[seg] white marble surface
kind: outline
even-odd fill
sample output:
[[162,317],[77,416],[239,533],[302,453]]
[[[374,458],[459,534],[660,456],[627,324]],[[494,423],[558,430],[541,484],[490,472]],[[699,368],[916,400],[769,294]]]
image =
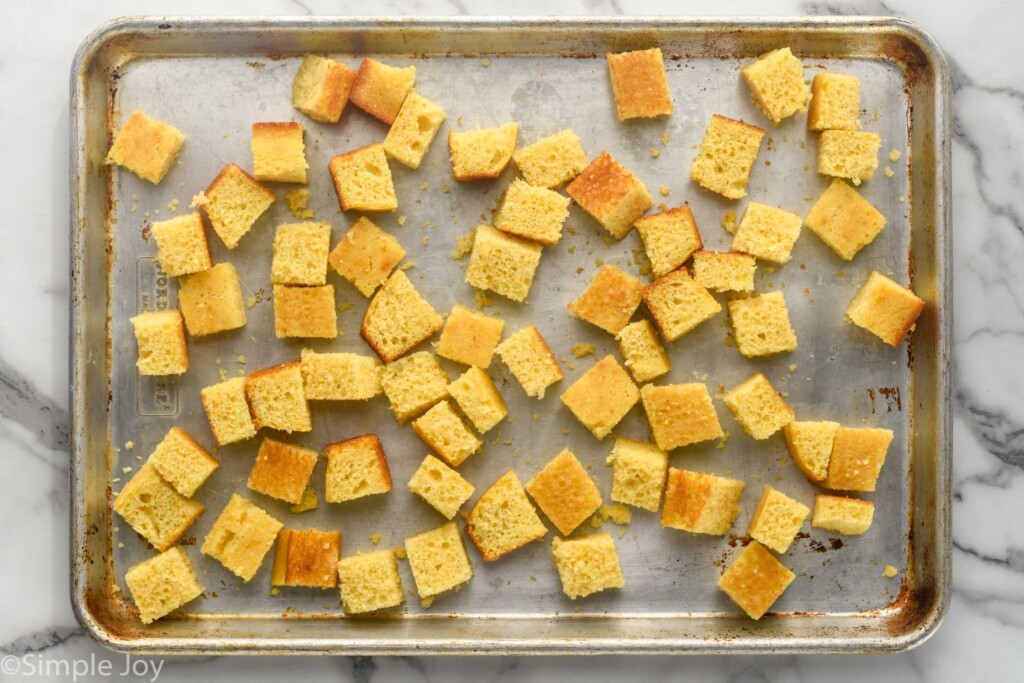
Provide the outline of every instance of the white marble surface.
[[[1024,23],[1024,3],[994,0],[938,5],[924,0],[881,2],[785,2],[756,5],[767,14],[894,14],[919,22],[936,36],[951,62],[954,90],[954,267],[956,314],[954,334],[954,593],[947,621],[932,639],[909,653],[888,656],[652,658],[501,658],[463,660],[448,658],[220,658],[163,660],[158,680],[285,678],[391,681],[559,678],[565,681],[617,678],[771,681],[831,680],[932,681],[1019,680],[1024,662],[1024,490],[1024,406],[1019,398],[1024,378],[1024,279],[1016,274],[1024,256],[1024,74],[1020,67],[1019,32]],[[0,478],[1,546],[0,655],[13,655],[40,668],[45,661],[108,661],[114,678],[125,666],[124,657],[107,652],[80,633],[68,600],[67,366],[68,310],[67,75],[74,49],[89,30],[111,17],[141,13],[238,14],[237,5],[223,0],[138,3],[97,0],[88,2],[10,4],[0,25],[0,159],[0,200],[4,249],[0,254],[0,449],[4,465]],[[688,3],[604,1],[490,3],[467,0],[366,3],[307,0],[248,0],[246,13],[280,15],[315,13],[444,14],[658,14],[674,8],[685,14],[750,14],[752,4],[738,1]],[[0,672],[0,680],[65,680],[65,676],[26,675]],[[94,666],[81,680],[105,680]]]

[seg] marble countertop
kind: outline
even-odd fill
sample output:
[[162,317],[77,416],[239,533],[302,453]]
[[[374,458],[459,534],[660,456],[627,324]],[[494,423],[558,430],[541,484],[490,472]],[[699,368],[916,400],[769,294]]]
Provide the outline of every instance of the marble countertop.
[[[955,322],[954,329],[954,586],[951,608],[942,628],[922,646],[904,654],[880,656],[649,658],[307,658],[174,658],[126,663],[147,680],[283,678],[298,673],[306,680],[402,681],[556,677],[565,681],[616,678],[772,681],[876,679],[885,681],[1008,680],[1024,665],[1024,465],[1024,361],[1024,280],[1013,272],[1024,260],[1024,70],[1019,69],[1019,28],[1024,25],[1024,3],[990,0],[942,6],[923,0],[859,2],[779,2],[757,6],[772,15],[835,14],[899,15],[921,24],[935,35],[949,59],[953,78],[953,153]],[[0,480],[1,538],[6,558],[0,565],[0,654],[37,662],[34,673],[0,671],[0,680],[71,680],[56,669],[42,670],[44,661],[94,662],[78,680],[107,680],[125,669],[126,659],[93,643],[77,626],[68,598],[68,314],[67,73],[76,46],[91,29],[113,17],[141,13],[238,14],[237,5],[224,0],[183,0],[166,4],[97,0],[87,3],[38,2],[12,4],[0,26],[0,90],[5,94],[0,131],[0,205],[5,206],[2,231],[8,248],[0,252],[0,291],[4,292],[0,330],[0,446],[6,469]],[[251,14],[508,14],[660,14],[670,6],[666,2],[615,0],[498,3],[454,0],[392,0],[376,4],[322,0],[248,0],[244,10]],[[750,15],[749,2],[705,0],[684,5],[687,15]],[[111,662],[107,679],[95,665],[98,661]]]

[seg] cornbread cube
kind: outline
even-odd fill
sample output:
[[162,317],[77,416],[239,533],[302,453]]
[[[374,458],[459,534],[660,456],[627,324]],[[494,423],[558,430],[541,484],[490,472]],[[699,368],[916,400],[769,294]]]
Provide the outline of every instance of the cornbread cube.
[[669,359],[651,323],[644,319],[625,326],[616,337],[625,366],[630,372],[636,382],[641,383],[652,380],[669,372],[671,368]]
[[753,541],[746,547],[720,578],[718,582],[719,588],[752,619],[759,620],[782,594],[796,576],[757,541]]
[[409,168],[417,169],[446,116],[443,108],[413,91],[408,94],[383,143],[385,153]]
[[154,222],[149,231],[158,245],[156,259],[167,276],[176,277],[206,270],[212,267],[202,216],[198,211],[163,221]]
[[473,574],[462,536],[455,523],[449,522],[435,529],[405,539],[404,545],[418,594],[422,598],[428,598],[453,589],[471,579]]
[[366,211],[394,211],[397,207],[397,198],[382,143],[377,143],[334,157],[329,164],[329,169],[339,200],[341,211],[355,210]]
[[597,272],[586,291],[576,300],[567,305],[569,313],[614,335],[619,333],[628,323],[642,300],[645,287],[644,283],[614,266],[605,265]]
[[251,149],[253,157],[253,175],[258,181],[273,182],[306,183],[306,170],[308,166],[305,157],[305,150],[302,124],[295,122],[253,123],[251,138]]
[[839,427],[835,436],[826,479],[822,484],[827,488],[836,490],[874,492],[879,474],[885,460],[887,450],[893,438],[893,432],[887,429]]
[[115,137],[113,144],[106,158],[106,163],[119,165],[154,185],[160,183],[176,160],[185,139],[185,135],[175,128],[163,122],[149,117],[140,110],[135,110]]
[[251,438],[257,433],[251,416],[245,392],[245,378],[237,377],[202,389],[200,393],[203,406],[211,428],[218,444],[222,446]]
[[820,174],[836,177],[851,179],[854,185],[860,185],[862,181],[870,180],[878,165],[878,152],[882,143],[877,133],[836,130],[825,130],[819,136],[817,170]]
[[319,353],[304,348],[301,352],[301,365],[304,393],[307,400],[347,400],[364,401],[381,394],[382,390],[378,376],[378,370],[380,363],[377,358],[351,353]]
[[150,455],[148,461],[162,478],[173,486],[181,495],[191,498],[199,488],[219,466],[219,462],[214,458],[185,431],[177,427],[172,427]]
[[275,284],[273,288],[275,334],[277,338],[321,338],[332,339],[337,337],[337,313],[333,284],[316,287],[295,287]]
[[421,414],[440,401],[448,397],[448,386],[450,379],[435,357],[428,352],[417,352],[406,357],[385,365],[378,370],[379,379],[383,392],[388,399],[393,413],[401,424]]
[[561,400],[577,418],[599,440],[604,438],[625,416],[639,400],[639,391],[625,370],[611,354],[603,358],[587,371],[562,394]]
[[797,340],[789,320],[789,315],[784,296],[780,290],[747,299],[728,301],[729,314],[733,324],[737,348],[742,355],[748,358],[761,357],[778,353],[794,351],[797,347]]
[[485,434],[507,416],[507,408],[500,394],[492,381],[485,371],[477,367],[472,367],[448,386],[448,392],[479,433]]
[[509,369],[516,380],[529,396],[542,400],[547,387],[561,380],[564,376],[563,372],[552,352],[536,327],[530,324],[508,337],[496,347],[496,352]]
[[722,310],[721,306],[705,288],[693,280],[684,267],[661,277],[644,288],[643,298],[663,337],[670,342],[675,341],[702,323],[718,314]]
[[473,246],[465,276],[465,282],[478,289],[489,290],[519,302],[523,301],[528,294],[541,256],[542,245],[502,233],[491,226],[481,224],[476,228]]
[[298,504],[301,500],[304,491],[307,487],[318,458],[316,451],[265,437],[259,448],[247,482],[249,489],[292,504]]
[[497,178],[506,168],[515,150],[518,133],[518,125],[514,122],[509,122],[498,127],[457,132],[449,131],[449,152],[454,178],[461,182]]
[[869,276],[847,309],[846,316],[850,321],[875,335],[893,347],[897,347],[912,329],[925,306],[925,302],[908,289],[902,286],[874,270]]
[[765,546],[781,554],[787,551],[798,533],[810,511],[806,506],[765,484],[762,495],[749,523],[747,534]]
[[387,549],[358,554],[344,558],[338,564],[339,583],[343,608],[347,614],[361,614],[399,605],[404,601],[404,592],[394,551]]
[[279,225],[275,233],[271,273],[271,283],[282,285],[302,285],[317,286],[326,284],[328,257],[330,249],[331,226],[326,223],[307,222],[303,223]]
[[804,80],[802,62],[792,54],[790,48],[786,47],[768,52],[744,67],[741,72],[751,91],[758,105],[768,118],[775,124],[799,111],[806,111],[810,92]]
[[646,118],[671,115],[673,108],[661,48],[648,49],[616,54],[608,53],[607,58],[617,114],[620,121],[636,118]]
[[462,420],[454,410],[449,400],[443,400],[436,404],[420,417],[413,421],[412,426],[417,435],[449,465],[456,467],[466,460],[469,456],[479,451],[483,443]]
[[561,131],[515,151],[513,159],[527,183],[535,187],[556,188],[576,177],[587,166],[587,158],[578,136],[569,128]]
[[546,535],[547,529],[529,501],[520,481],[513,470],[509,470],[495,481],[480,497],[471,509],[466,526],[467,533],[485,561],[491,562]]
[[793,246],[799,237],[801,226],[803,222],[799,215],[793,214],[774,207],[750,201],[745,211],[735,234],[731,248],[734,251],[747,253],[761,259],[783,264],[791,259]]
[[202,553],[216,560],[246,583],[253,578],[273,545],[283,524],[259,507],[236,493],[232,496],[207,535],[201,547]]
[[782,397],[762,373],[757,372],[724,395],[723,400],[748,435],[757,440],[764,440],[794,420],[795,414]]
[[374,434],[368,434],[325,446],[327,462],[325,500],[329,503],[340,503],[371,495],[386,493],[392,489],[392,481],[385,453],[378,437]]
[[409,490],[417,495],[448,519],[452,519],[462,506],[472,495],[475,488],[456,471],[437,458],[428,454],[425,458],[408,483]]
[[694,252],[704,247],[690,208],[686,205],[641,217],[635,223],[655,277],[661,277],[675,270],[684,264]]
[[140,618],[143,624],[148,624],[168,614],[201,595],[204,589],[199,582],[188,557],[182,548],[176,546],[160,554],[133,566],[125,573],[125,581],[140,614]]
[[441,328],[444,320],[419,293],[403,271],[398,270],[391,275],[370,301],[361,326],[360,334],[384,362],[389,363],[406,354]]
[[415,66],[401,68],[389,66],[366,57],[361,64],[350,94],[351,102],[370,115],[390,125],[395,121],[406,98],[413,89],[415,82]]
[[247,376],[245,380],[245,392],[253,422],[257,429],[264,427],[289,432],[308,432],[312,429],[309,409],[304,393],[300,361],[293,361],[257,371]]
[[569,199],[552,190],[533,186],[522,180],[516,179],[507,189],[495,218],[494,227],[504,232],[512,234],[546,245],[557,244],[561,237],[563,224],[568,216]]
[[812,131],[843,130],[856,131],[862,127],[859,119],[860,107],[860,80],[854,76],[824,72],[816,75],[812,82],[812,96],[808,113],[807,128]]
[[174,487],[161,477],[155,467],[147,463],[141,466],[116,497],[113,506],[114,511],[124,518],[135,531],[161,552],[173,546],[204,510],[204,506],[180,494]]
[[748,254],[733,252],[702,251],[693,253],[693,279],[705,289],[721,292],[753,292],[756,267],[755,257]]
[[131,318],[138,349],[137,366],[140,375],[152,376],[175,375],[186,373],[189,366],[187,349],[181,312],[175,309],[171,310],[145,312]]
[[314,120],[325,123],[338,123],[348,99],[358,72],[337,61],[311,54],[305,55],[293,82],[292,99],[293,106]]
[[237,329],[246,325],[247,319],[241,291],[241,285],[237,272],[231,263],[220,263],[207,270],[183,276],[179,280],[179,303],[186,327],[192,336],[202,336]]
[[366,297],[371,296],[378,287],[386,281],[390,273],[406,254],[397,240],[365,217],[360,217],[353,225],[330,253],[328,259],[331,266],[344,278]]
[[608,459],[613,468],[613,477],[611,499],[616,502],[626,504],[655,512],[660,506],[667,475],[668,454],[653,444],[618,438]]
[[568,536],[601,506],[602,498],[595,483],[572,452],[565,448],[544,466],[524,487],[540,509],[563,535]]
[[332,588],[337,587],[338,577],[337,567],[341,550],[341,533],[336,531],[325,532],[316,529],[298,530],[281,529],[277,537],[271,580],[271,586],[295,587]]
[[872,242],[885,226],[885,217],[855,190],[844,181],[836,178],[822,194],[811,208],[805,219],[805,225],[843,259],[849,261],[863,248]]
[[653,199],[642,181],[609,155],[606,151],[602,151],[566,188],[567,193],[584,211],[590,215],[617,241],[628,233],[635,223],[653,204]]
[[235,164],[228,164],[215,178],[203,193],[193,201],[193,205],[202,207],[206,214],[214,230],[229,249],[234,249],[241,239],[276,200],[275,194]]
[[820,483],[826,478],[835,436],[840,426],[839,423],[827,421],[792,421],[783,428],[785,438],[789,452],[795,464],[811,482]]
[[456,362],[484,369],[490,365],[495,348],[499,341],[505,324],[504,320],[483,314],[457,304],[452,307],[442,330],[436,349],[438,355]]
[[739,503],[745,482],[718,476],[673,468],[669,468],[661,521],[664,526],[696,533],[712,535],[726,535],[740,512]]
[[757,156],[765,131],[761,128],[715,114],[712,118],[703,138],[699,151],[691,167],[690,178],[706,189],[733,200],[744,197],[750,173]]
[[861,535],[869,529],[873,520],[874,506],[871,502],[858,499],[820,494],[816,494],[811,526],[824,529],[847,535]]
[[641,399],[657,445],[665,451],[725,436],[706,385],[698,383],[656,386],[651,384],[640,387]]
[[624,584],[618,557],[611,535],[607,533],[597,533],[574,539],[553,538],[552,552],[564,593],[572,600],[598,592],[614,588],[621,588]]

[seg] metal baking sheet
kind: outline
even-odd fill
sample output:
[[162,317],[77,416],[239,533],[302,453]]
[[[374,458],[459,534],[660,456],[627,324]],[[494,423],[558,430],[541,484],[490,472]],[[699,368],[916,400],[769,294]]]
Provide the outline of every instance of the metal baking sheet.
[[[80,622],[93,637],[118,650],[155,653],[660,653],[895,651],[918,644],[939,625],[949,599],[949,209],[949,87],[944,60],[933,40],[917,26],[896,19],[272,19],[123,19],[101,27],[82,44],[72,71],[72,468],[72,597]],[[707,249],[727,250],[731,239],[721,226],[723,214],[760,200],[804,215],[828,181],[814,172],[816,144],[800,115],[772,128],[754,106],[738,69],[757,54],[788,44],[803,60],[808,78],[826,68],[861,77],[864,128],[882,136],[881,168],[861,190],[888,218],[884,232],[849,264],[805,230],[785,268],[758,264],[757,289],[784,291],[800,345],[794,354],[749,362],[725,342],[730,331],[725,312],[671,346],[672,373],[658,382],[707,381],[713,395],[761,369],[785,394],[799,417],[891,428],[896,434],[875,494],[875,524],[862,538],[846,538],[808,527],[782,559],[798,576],[769,616],[755,623],[740,615],[715,584],[736,553],[764,483],[811,504],[815,490],[792,465],[780,435],[761,443],[747,438],[721,402],[715,403],[729,439],[675,451],[670,465],[738,477],[748,483],[731,537],[703,537],[663,528],[656,515],[636,510],[629,526],[603,525],[616,538],[626,587],[571,603],[561,593],[547,538],[495,563],[485,564],[471,548],[475,577],[425,611],[411,594],[403,608],[370,618],[344,618],[336,591],[269,589],[269,560],[248,585],[199,552],[199,545],[231,493],[238,490],[293,528],[339,528],[345,555],[373,548],[371,533],[387,548],[444,520],[406,490],[405,483],[427,451],[408,426],[398,427],[382,398],[364,405],[313,403],[314,431],[292,439],[313,448],[371,431],[381,435],[396,487],[387,495],[295,515],[283,504],[244,488],[259,438],[217,451],[222,466],[196,496],[208,508],[184,539],[207,593],[173,617],[142,628],[125,598],[124,571],[153,552],[110,508],[111,500],[171,425],[183,427],[209,448],[215,445],[197,396],[201,386],[295,358],[303,347],[370,352],[357,333],[367,301],[336,275],[341,335],[334,342],[275,340],[269,278],[273,226],[294,220],[285,207],[283,185],[273,186],[279,200],[232,252],[210,233],[213,258],[237,265],[250,306],[244,330],[190,342],[191,371],[177,380],[139,378],[129,317],[143,310],[175,305],[176,284],[157,269],[146,227],[153,221],[180,214],[228,161],[250,169],[249,133],[252,122],[297,119],[305,124],[311,206],[339,238],[356,216],[339,212],[327,169],[330,157],[383,138],[387,128],[350,105],[339,125],[320,125],[295,112],[290,103],[291,81],[303,52],[322,52],[356,66],[363,55],[417,68],[417,90],[446,109],[449,118],[418,172],[392,163],[400,210],[372,218],[402,241],[414,283],[439,312],[475,298],[452,254],[457,238],[488,218],[515,168],[494,182],[459,184],[450,178],[445,131],[518,121],[521,145],[571,126],[591,157],[606,149],[644,180],[659,203],[691,205]],[[617,351],[611,337],[565,314],[602,262],[640,273],[636,233],[610,245],[595,222],[573,206],[562,243],[546,249],[526,305],[491,297],[509,332],[533,321],[543,333],[568,375],[541,401],[529,400],[497,359],[491,369],[512,413],[460,469],[480,492],[510,466],[525,480],[565,446],[581,457],[609,502],[611,438],[599,443],[564,409],[557,397],[598,358]],[[729,203],[691,184],[687,172],[706,124],[716,112],[769,128],[744,201]],[[872,268],[911,282],[928,304],[910,344],[893,350],[843,321],[844,308]],[[655,45],[664,51],[675,110],[670,118],[619,123],[612,106],[604,53]],[[180,160],[158,187],[102,163],[113,132],[135,107],[175,125],[188,135]],[[650,437],[639,405],[615,431],[624,437]],[[570,350],[577,343],[594,343],[596,355],[577,359]],[[323,462],[312,480],[323,496]],[[887,563],[899,569],[895,580],[882,576]],[[404,562],[402,581],[414,587]]]

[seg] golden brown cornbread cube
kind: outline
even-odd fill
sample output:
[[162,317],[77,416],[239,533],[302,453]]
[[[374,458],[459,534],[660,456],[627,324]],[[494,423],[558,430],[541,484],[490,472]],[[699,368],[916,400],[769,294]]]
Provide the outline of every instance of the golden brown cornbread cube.
[[113,509],[128,522],[131,527],[159,551],[164,551],[174,545],[204,510],[204,506],[180,494],[174,487],[161,477],[155,467],[147,463],[140,467],[114,499]]
[[344,611],[348,614],[361,614],[399,605],[404,599],[404,591],[400,577],[398,563],[393,550],[387,549],[353,555],[342,559],[338,564],[339,584]]
[[775,124],[799,111],[806,111],[810,92],[803,76],[803,65],[792,53],[789,47],[770,51],[744,67],[741,72],[755,98],[756,103],[770,120]]
[[659,278],[644,288],[643,298],[663,337],[670,342],[675,341],[721,311],[721,306],[705,288],[693,280],[684,267]]
[[298,504],[301,500],[318,459],[318,453],[310,449],[282,442],[266,437],[261,444],[248,478],[247,485],[249,489],[292,504]]
[[752,619],[759,620],[782,594],[796,576],[757,541],[752,541],[740,554],[720,578],[718,582],[719,588]]
[[385,153],[409,168],[417,169],[446,116],[443,108],[413,91],[408,94],[383,143]]
[[684,446],[723,437],[724,433],[719,422],[717,414],[706,386],[700,383],[655,386],[651,384],[640,387],[641,399],[656,442],[659,448],[665,451]]
[[337,337],[337,312],[333,285],[311,287],[273,285],[273,298],[275,334],[277,338],[319,338],[332,339]]
[[466,272],[465,282],[478,289],[489,290],[520,302],[524,300],[528,294],[541,256],[542,246],[530,241],[505,234],[490,226],[481,224],[476,228],[473,246]]
[[569,199],[554,191],[545,188],[532,186],[523,180],[515,179],[506,191],[494,220],[494,227],[504,232],[547,245],[557,244],[561,237],[562,227],[568,215]]
[[462,411],[469,419],[478,432],[485,434],[507,416],[507,408],[503,399],[491,379],[482,368],[472,367],[448,386],[448,392]]
[[879,474],[884,463],[888,448],[893,438],[893,432],[889,429],[840,427],[836,433],[829,463],[828,474],[822,485],[827,488],[836,490],[869,492],[874,491]]
[[568,536],[601,506],[602,500],[596,484],[573,453],[567,449],[564,449],[526,483],[525,488],[540,509],[563,535]]
[[435,350],[439,356],[464,364],[484,369],[490,365],[495,348],[499,341],[505,324],[504,320],[476,312],[464,306],[455,304],[446,320]]
[[461,182],[497,178],[506,168],[515,150],[518,133],[518,125],[513,121],[494,128],[469,130],[460,132],[449,131],[449,152],[454,178]]
[[543,399],[547,387],[561,380],[564,376],[563,372],[552,352],[536,327],[530,324],[508,337],[495,348],[496,352],[528,395],[538,399]]
[[801,470],[810,481],[820,483],[826,478],[835,435],[841,425],[837,422],[825,421],[793,421],[786,425],[783,430],[789,452],[797,468]]
[[329,503],[340,503],[371,495],[386,493],[392,489],[392,481],[385,453],[378,437],[374,434],[368,434],[325,446],[327,462],[325,500]]
[[712,118],[707,128],[698,153],[691,167],[690,178],[706,189],[717,193],[729,199],[739,199],[745,196],[750,173],[757,156],[765,131],[761,128],[715,114]]
[[671,115],[673,108],[661,48],[659,47],[616,54],[608,53],[607,58],[616,109],[620,121],[636,118],[646,118]]
[[748,358],[762,357],[778,353],[794,351],[797,347],[797,339],[790,323],[788,311],[784,296],[780,290],[747,299],[733,300],[727,303],[734,330],[737,348],[742,355]]
[[326,284],[328,257],[330,249],[331,226],[327,223],[308,222],[303,223],[279,225],[275,233],[271,271],[271,280],[272,284],[317,286]]
[[749,292],[754,290],[754,277],[756,269],[756,260],[752,255],[735,252],[719,252],[702,250],[693,253],[693,279],[699,284],[709,290],[721,292]]
[[212,431],[219,445],[223,446],[253,437],[257,432],[251,416],[245,392],[245,377],[236,377],[201,390],[201,400]]
[[453,589],[466,582],[472,578],[473,572],[461,534],[453,521],[434,529],[405,539],[404,546],[418,595],[422,598],[428,598]]
[[389,363],[406,354],[441,328],[444,320],[419,293],[404,271],[396,270],[370,300],[359,333],[383,361]]
[[199,488],[219,466],[219,462],[214,458],[185,431],[177,427],[172,427],[154,450],[147,460],[164,480],[171,484],[181,495],[191,498]]
[[908,289],[902,286],[874,270],[869,276],[847,309],[846,316],[850,321],[875,335],[893,347],[897,347],[912,329],[925,306],[925,302]]
[[354,210],[365,211],[394,211],[397,207],[397,199],[392,178],[382,143],[375,143],[334,157],[329,164],[329,168],[342,211]]
[[765,485],[760,499],[750,520],[747,533],[750,537],[778,553],[786,553],[810,512],[806,506],[769,486]]
[[597,272],[586,291],[576,300],[567,304],[568,311],[574,316],[590,323],[614,335],[619,333],[629,322],[644,296],[644,283],[614,266],[605,265]]
[[440,460],[428,453],[408,483],[409,490],[417,495],[448,519],[452,519],[462,506],[472,495],[475,488],[456,471]]
[[553,189],[575,178],[587,166],[587,158],[578,136],[571,129],[565,129],[527,146],[517,149],[513,155],[513,159],[527,183],[533,186]]
[[743,481],[698,472],[669,468],[661,521],[664,526],[696,533],[712,535],[726,535],[740,512],[739,502],[744,486]]
[[179,303],[186,327],[192,336],[203,336],[236,329],[245,326],[247,319],[237,272],[231,263],[220,263],[207,270],[183,276],[179,279]]
[[341,551],[341,533],[336,531],[320,531],[316,529],[298,530],[282,529],[277,536],[271,579],[271,585],[277,587],[294,587],[333,588],[337,585],[338,577],[337,568]]
[[253,578],[273,545],[283,524],[259,507],[237,494],[232,495],[207,535],[201,547],[202,553],[216,560],[246,583]]
[[672,368],[669,359],[650,321],[643,319],[623,327],[616,337],[625,366],[631,373],[635,381],[641,383],[650,381],[669,372]]
[[153,222],[150,232],[157,244],[156,258],[161,268],[168,276],[176,277],[209,269],[212,265],[202,217],[198,211],[163,221]]
[[176,546],[160,554],[133,566],[125,574],[125,582],[138,609],[143,624],[149,624],[179,608],[202,594],[204,590],[197,577],[187,555],[181,547]]
[[793,247],[799,236],[801,227],[803,222],[799,215],[793,214],[777,208],[751,201],[747,207],[736,231],[731,248],[734,251],[747,253],[761,259],[783,264],[791,260]]
[[300,361],[293,361],[254,372],[245,378],[246,399],[255,425],[257,429],[265,427],[288,432],[308,432],[312,430],[310,413],[304,393]]
[[317,121],[325,123],[338,123],[348,99],[358,72],[337,61],[311,54],[306,54],[295,76],[292,89],[292,102],[296,109]]
[[846,261],[852,260],[859,251],[872,242],[885,226],[885,217],[855,190],[843,180],[836,178],[817,200],[805,218],[805,225]]
[[723,400],[748,435],[757,440],[764,440],[794,420],[795,414],[782,397],[762,373],[757,372],[724,395]]
[[599,361],[582,375],[561,395],[561,400],[577,418],[599,440],[604,438],[628,413],[639,400],[639,391],[625,370],[611,354]]
[[690,208],[686,205],[641,217],[635,223],[655,277],[661,277],[675,270],[684,264],[695,251],[704,247]]
[[851,179],[855,185],[860,185],[862,181],[870,180],[878,165],[878,152],[881,145],[880,137],[876,133],[838,130],[825,130],[819,136],[817,170],[820,174],[836,177]]
[[854,76],[824,72],[816,75],[812,82],[812,96],[808,113],[807,128],[813,131],[836,130],[858,130],[862,127],[859,119],[860,109],[860,80]]
[[366,57],[361,64],[350,94],[351,102],[370,115],[389,125],[395,121],[406,98],[413,89],[415,82],[415,67],[393,67]]
[[235,164],[228,164],[215,178],[203,193],[193,200],[193,206],[200,206],[205,212],[213,229],[229,249],[234,249],[241,239],[276,200],[275,194]]
[[413,430],[426,444],[451,466],[456,467],[466,460],[469,456],[479,451],[483,443],[457,414],[448,400],[443,400],[429,409],[412,423]]
[[271,182],[306,183],[306,172],[308,165],[305,159],[305,149],[302,124],[295,122],[270,122],[252,124],[251,147],[253,159],[253,175],[258,181]]
[[614,588],[621,588],[624,584],[618,557],[612,537],[607,533],[597,533],[574,539],[553,538],[552,552],[564,593],[572,600],[598,592]]
[[359,292],[368,298],[386,280],[393,269],[405,255],[405,251],[394,237],[365,217],[360,217],[352,226],[331,252],[328,257],[329,263],[340,275],[351,283]]
[[418,416],[440,401],[448,397],[447,389],[450,379],[435,357],[428,352],[417,352],[406,357],[385,365],[378,370],[378,376],[383,392],[389,401],[391,409],[401,425],[411,418]]
[[181,312],[176,309],[146,312],[130,318],[139,350],[136,363],[140,375],[151,376],[176,375],[185,373],[189,368],[188,354]]
[[154,185],[160,183],[176,160],[185,139],[185,135],[175,128],[163,122],[149,117],[140,110],[135,110],[130,116],[117,134],[106,158],[106,163],[119,165]]
[[301,352],[302,373],[304,394],[307,400],[349,400],[364,401],[381,394],[382,390],[378,376],[379,360],[373,357],[350,353],[319,353],[304,348]]
[[471,509],[466,526],[467,533],[484,560],[491,562],[546,535],[547,529],[529,501],[520,481],[513,470],[509,470],[495,481],[480,497]]
[[874,509],[873,503],[858,499],[820,494],[816,494],[811,526],[847,535],[860,535],[866,532],[872,524]]
[[584,211],[590,215],[615,239],[620,239],[628,233],[635,223],[653,204],[653,199],[642,181],[609,155],[606,151],[602,151],[566,188],[567,193]]
[[667,476],[668,454],[653,444],[618,438],[608,459],[613,468],[613,479],[611,497],[613,501],[626,504],[655,512],[660,506]]

